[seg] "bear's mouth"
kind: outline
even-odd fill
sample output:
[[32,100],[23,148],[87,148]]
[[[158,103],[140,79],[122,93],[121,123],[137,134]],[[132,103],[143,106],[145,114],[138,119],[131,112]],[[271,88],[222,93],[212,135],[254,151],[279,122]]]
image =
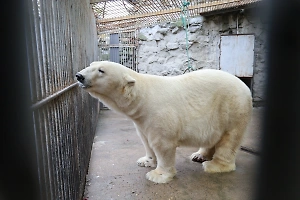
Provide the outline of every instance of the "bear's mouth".
[[85,89],[92,87],[90,85],[86,85],[78,81],[79,88],[80,87],[84,89]]

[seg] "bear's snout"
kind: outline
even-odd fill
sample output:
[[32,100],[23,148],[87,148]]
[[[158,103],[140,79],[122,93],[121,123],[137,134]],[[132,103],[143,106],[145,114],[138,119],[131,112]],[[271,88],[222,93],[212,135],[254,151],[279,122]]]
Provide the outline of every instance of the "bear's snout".
[[85,79],[83,75],[79,73],[76,73],[76,77],[78,81],[82,83],[84,80]]

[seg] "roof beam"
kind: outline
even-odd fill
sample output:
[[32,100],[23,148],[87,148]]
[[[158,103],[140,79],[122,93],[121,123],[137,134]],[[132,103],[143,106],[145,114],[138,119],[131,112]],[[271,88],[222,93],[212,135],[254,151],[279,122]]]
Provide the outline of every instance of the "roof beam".
[[[155,12],[142,14],[134,15],[127,16],[114,18],[104,19],[98,19],[97,22],[100,23],[105,23],[119,21],[124,20],[128,20],[142,18],[147,17],[156,16],[174,13],[181,12],[181,8],[173,8],[173,9]],[[197,9],[202,8],[206,8],[208,7],[222,5],[237,2],[241,1],[239,0],[225,0],[221,1],[217,1],[207,2],[201,3],[197,5],[193,5],[188,7],[189,10]]]
[[104,23],[117,21],[128,20],[141,18],[155,16],[167,14],[178,12],[182,11],[180,10],[182,9],[176,8],[174,9],[168,10],[156,12],[143,14],[134,15],[121,17],[105,19],[98,19],[97,22],[100,23]]

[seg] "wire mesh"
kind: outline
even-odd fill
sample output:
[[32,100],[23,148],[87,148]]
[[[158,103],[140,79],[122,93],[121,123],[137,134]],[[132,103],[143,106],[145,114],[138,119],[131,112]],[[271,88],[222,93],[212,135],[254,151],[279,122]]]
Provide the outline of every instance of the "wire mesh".
[[112,1],[103,1],[96,3],[92,3],[94,14],[96,18],[97,27],[99,32],[103,32],[111,30],[132,29],[164,22],[176,21],[180,19],[183,3],[188,2],[190,3],[188,7],[190,11],[190,17],[208,14],[216,11],[220,11],[233,8],[237,9],[242,6],[251,5],[262,0],[188,0],[146,0],[116,0]]

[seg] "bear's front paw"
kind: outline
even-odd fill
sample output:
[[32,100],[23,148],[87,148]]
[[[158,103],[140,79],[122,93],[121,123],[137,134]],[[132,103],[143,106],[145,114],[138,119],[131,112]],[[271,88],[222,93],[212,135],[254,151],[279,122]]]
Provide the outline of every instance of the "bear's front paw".
[[137,161],[138,166],[143,167],[156,167],[156,162],[153,158],[145,156],[143,157],[142,157],[139,159]]
[[176,175],[176,171],[175,169],[170,172],[163,172],[160,170],[159,170],[156,169],[151,171],[146,174],[146,178],[151,181],[157,183],[166,183],[172,180],[175,175]]

